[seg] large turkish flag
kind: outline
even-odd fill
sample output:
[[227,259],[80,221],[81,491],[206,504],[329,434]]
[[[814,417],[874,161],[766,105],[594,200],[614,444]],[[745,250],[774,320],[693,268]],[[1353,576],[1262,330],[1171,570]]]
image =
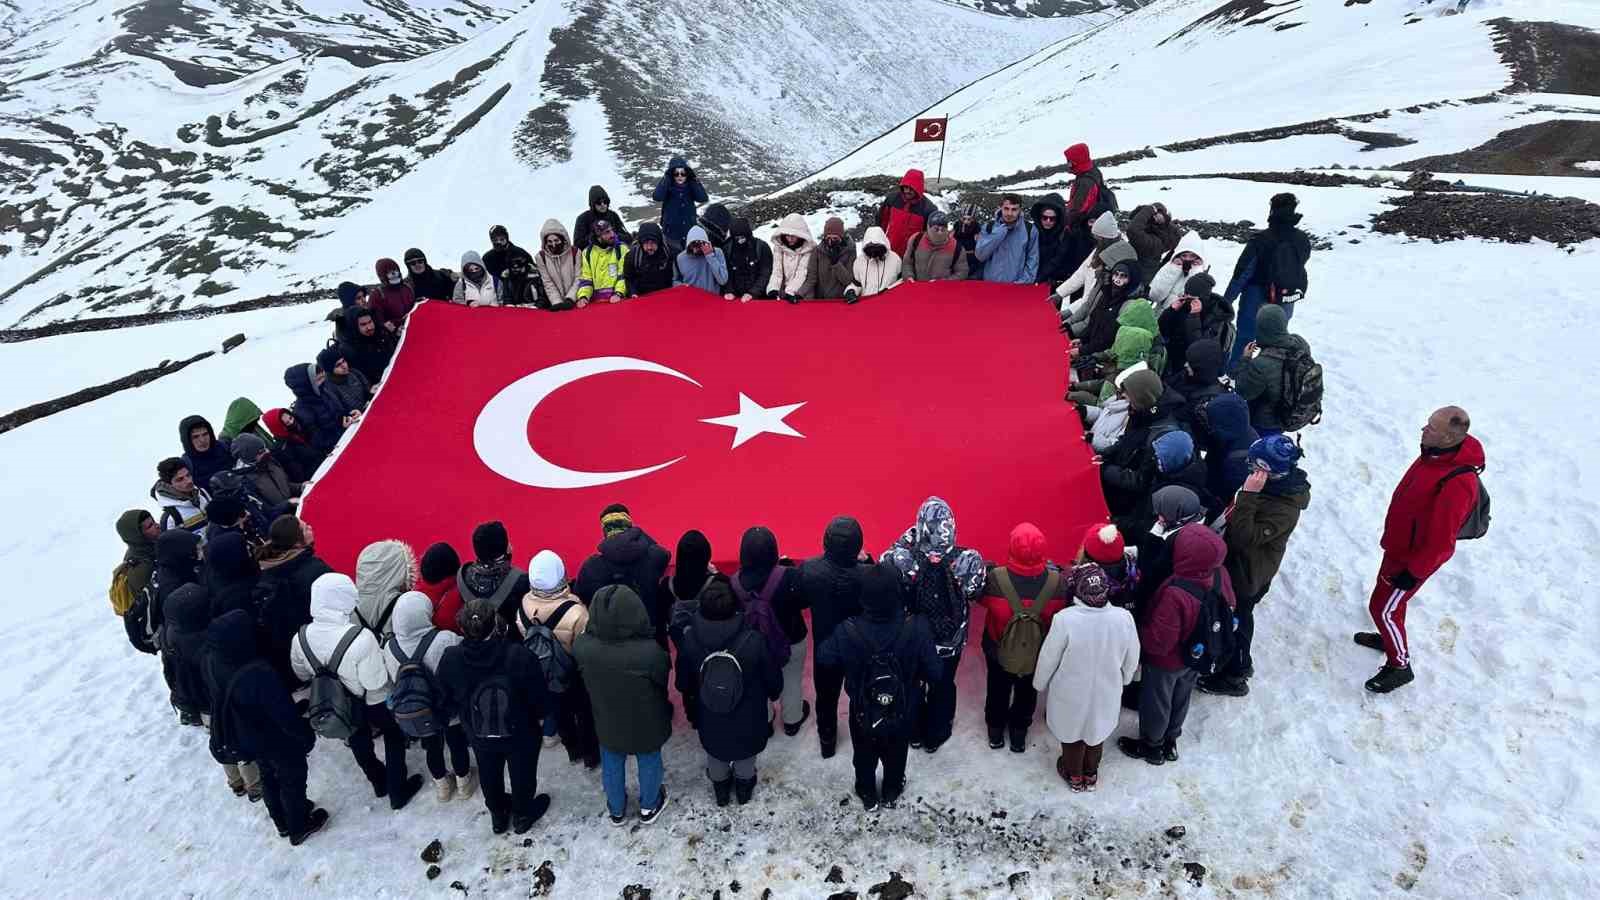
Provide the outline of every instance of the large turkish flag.
[[473,309],[428,301],[411,313],[400,349],[376,399],[307,496],[302,513],[315,527],[319,554],[346,573],[367,542],[398,536],[417,550],[444,539],[469,560],[473,526],[491,518],[506,522],[519,567],[542,547],[559,552],[571,577],[600,540],[599,512],[613,501],[628,505],[636,523],[670,550],[687,528],[706,532],[718,561],[736,562],[740,535],[751,524],[771,526],[785,554],[797,558],[818,554],[825,525],[836,514],[860,519],[871,551],[880,552],[912,523],[919,503],[934,493],[952,503],[959,542],[1003,562],[1012,526],[1030,520],[1046,531],[1054,559],[1070,560],[1086,527],[1106,517],[1097,475],[1073,408],[1064,402],[1065,350],[1043,288],[945,282],[906,284],[858,303],[733,303],[690,287],[561,314],[506,308]]

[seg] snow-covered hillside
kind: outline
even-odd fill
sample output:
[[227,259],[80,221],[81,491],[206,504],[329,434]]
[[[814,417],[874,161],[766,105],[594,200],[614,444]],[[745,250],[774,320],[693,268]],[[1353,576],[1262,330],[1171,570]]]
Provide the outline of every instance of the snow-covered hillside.
[[247,298],[370,274],[373,260],[418,244],[449,265],[496,221],[528,235],[552,214],[569,221],[583,209],[589,184],[606,183],[619,206],[640,205],[671,154],[687,153],[719,196],[738,196],[809,172],[950,90],[1010,60],[1109,17],[1023,18],[985,14],[937,0],[873,0],[841,6],[809,0],[703,0],[693,3],[536,0],[531,6],[435,0],[415,5],[365,0],[314,3],[135,3],[83,0],[72,6],[27,2],[1,25],[10,39],[0,49],[0,184],[0,322],[33,324],[110,311],[135,312]]

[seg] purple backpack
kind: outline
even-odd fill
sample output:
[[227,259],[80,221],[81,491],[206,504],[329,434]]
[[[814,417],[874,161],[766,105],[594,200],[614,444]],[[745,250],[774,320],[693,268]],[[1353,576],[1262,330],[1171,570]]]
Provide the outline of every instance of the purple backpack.
[[752,594],[743,587],[737,574],[731,580],[733,590],[743,607],[747,622],[766,639],[770,655],[777,667],[782,668],[790,658],[791,647],[773,608],[773,598],[782,582],[784,571],[782,566],[775,566],[759,592]]

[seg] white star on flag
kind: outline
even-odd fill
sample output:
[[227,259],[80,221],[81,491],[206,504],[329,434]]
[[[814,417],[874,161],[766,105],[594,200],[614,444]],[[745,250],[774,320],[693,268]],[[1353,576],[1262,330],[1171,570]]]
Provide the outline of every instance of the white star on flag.
[[731,415],[700,420],[705,423],[728,427],[736,429],[731,447],[735,449],[760,434],[769,433],[800,438],[805,437],[783,421],[785,417],[803,406],[805,402],[765,408],[740,391],[739,396],[739,411]]

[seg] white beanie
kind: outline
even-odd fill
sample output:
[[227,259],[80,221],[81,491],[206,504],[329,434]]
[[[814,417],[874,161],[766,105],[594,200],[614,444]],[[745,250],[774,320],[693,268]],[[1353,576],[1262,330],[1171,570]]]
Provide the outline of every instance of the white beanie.
[[529,579],[532,589],[544,592],[556,591],[565,581],[565,569],[561,558],[553,551],[546,549],[535,555],[529,565]]
[[1121,233],[1114,215],[1109,210],[1101,214],[1094,222],[1091,227],[1091,233],[1093,237],[1111,240],[1119,237]]

